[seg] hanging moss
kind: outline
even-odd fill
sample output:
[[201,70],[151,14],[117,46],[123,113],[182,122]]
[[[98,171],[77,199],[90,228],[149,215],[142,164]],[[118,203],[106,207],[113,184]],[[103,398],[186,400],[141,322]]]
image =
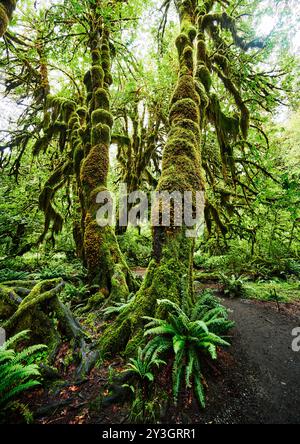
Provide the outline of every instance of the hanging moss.
[[198,60],[205,62],[206,62],[207,58],[206,49],[205,41],[201,39],[199,39],[197,45],[197,56]]
[[96,145],[100,141],[104,144],[109,144],[109,143],[111,139],[111,130],[109,126],[105,124],[98,124],[98,125],[92,128],[91,140],[92,144],[92,145]]
[[180,75],[184,75],[188,74],[193,73],[194,66],[193,57],[193,48],[191,47],[186,47],[183,51],[181,58],[181,62]]
[[101,61],[101,54],[99,50],[98,49],[94,49],[96,50],[91,51],[91,54],[93,65],[99,65]]
[[80,173],[81,163],[84,157],[84,151],[80,145],[75,149],[74,153],[73,158],[74,169],[76,176],[80,176]]
[[242,133],[245,140],[248,138],[248,135],[250,123],[250,114],[249,110],[245,107],[242,112],[240,124]]
[[178,51],[179,57],[180,58],[183,52],[183,51],[187,46],[190,43],[189,38],[186,34],[182,33],[177,37],[176,42],[176,46]]
[[4,34],[7,28],[9,23],[9,19],[8,16],[7,11],[1,3],[0,6],[0,37]]
[[215,54],[213,58],[213,59],[220,67],[224,72],[226,75],[228,72],[229,62],[227,58],[227,57],[223,56],[225,55],[219,54]]

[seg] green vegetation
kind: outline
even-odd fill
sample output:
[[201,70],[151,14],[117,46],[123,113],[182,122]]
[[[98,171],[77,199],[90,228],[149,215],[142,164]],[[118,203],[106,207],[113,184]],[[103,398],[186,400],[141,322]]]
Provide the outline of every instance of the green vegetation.
[[158,305],[169,313],[166,320],[147,317],[146,319],[150,321],[146,326],[145,336],[151,335],[155,337],[146,345],[146,356],[156,356],[168,350],[172,350],[174,354],[172,374],[173,378],[173,394],[175,403],[178,402],[181,387],[184,379],[186,390],[192,387],[201,406],[205,408],[205,395],[202,381],[203,377],[201,367],[202,354],[206,354],[214,360],[217,360],[217,346],[229,346],[230,344],[219,336],[227,333],[234,324],[227,319],[227,311],[217,301],[213,296],[207,294],[199,298],[195,306],[186,312],[181,309],[178,305],[166,299],[158,300]]
[[[300,64],[296,49],[299,44],[299,2],[279,0],[128,0],[58,1],[0,0],[0,311],[0,327],[4,329],[9,341],[0,348],[0,405],[7,409],[15,405],[28,422],[34,420],[26,406],[18,402],[22,391],[39,383],[37,363],[43,364],[42,398],[48,389],[59,399],[59,383],[80,391],[87,377],[95,378],[101,386],[95,406],[104,408],[104,383],[113,385],[115,376],[129,377],[117,389],[123,394],[124,422],[160,422],[168,405],[177,421],[179,410],[205,407],[207,386],[205,369],[217,366],[211,380],[229,357],[219,349],[229,345],[230,329],[234,327],[225,307],[240,303],[238,298],[249,298],[249,304],[281,307],[290,302],[295,313],[300,300],[300,130]],[[170,204],[170,223],[163,223],[166,210],[163,199],[152,192],[189,193],[193,224],[188,223],[184,209],[175,199]],[[137,190],[149,197],[149,219],[145,220],[138,207]],[[116,213],[107,226],[99,224],[100,211],[116,204]],[[123,218],[129,213],[136,214],[136,222],[123,227]],[[8,348],[20,339],[27,348],[20,352]],[[196,211],[198,193],[204,196],[201,212]],[[77,421],[90,421],[88,412],[76,415]],[[153,225],[150,215],[160,223]]]
[[12,408],[16,398],[20,393],[42,384],[39,380],[40,372],[37,364],[31,363],[32,361],[36,362],[37,353],[46,348],[44,345],[34,345],[23,349],[22,351],[18,352],[13,348],[17,346],[19,342],[23,341],[29,337],[29,331],[23,331],[12,337],[3,344],[0,348],[0,377],[1,381],[0,386],[0,399],[1,413],[3,413],[7,410]]

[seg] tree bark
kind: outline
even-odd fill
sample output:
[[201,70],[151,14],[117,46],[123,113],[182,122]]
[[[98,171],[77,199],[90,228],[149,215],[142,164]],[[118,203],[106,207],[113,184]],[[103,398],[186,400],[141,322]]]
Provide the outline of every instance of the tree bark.
[[82,163],[80,176],[86,212],[84,227],[84,256],[88,271],[89,284],[98,288],[98,292],[94,297],[94,302],[99,305],[108,294],[114,300],[119,300],[128,296],[130,291],[136,288],[134,280],[118,246],[113,227],[109,226],[102,227],[97,224],[96,217],[99,206],[95,201],[99,192],[107,192],[107,180],[109,168],[109,149],[111,141],[111,131],[113,124],[113,117],[110,111],[110,101],[109,88],[112,83],[110,46],[109,39],[109,30],[103,25],[101,16],[97,13],[97,3],[92,8],[91,32],[90,45],[92,64],[90,71],[85,75],[85,84],[87,88],[88,116],[88,129],[90,136],[85,147],[85,157]]
[[[144,283],[133,301],[127,307],[105,331],[100,341],[100,346],[103,352],[116,352],[125,348],[128,355],[135,353],[138,345],[143,340],[143,316],[150,316],[161,314],[157,312],[157,299],[166,298],[182,305],[193,302],[193,281],[192,277],[193,265],[194,239],[187,237],[187,226],[177,227],[173,218],[171,218],[171,227],[153,227],[153,259],[148,269]],[[162,172],[157,191],[179,192],[192,191],[194,197],[196,192],[205,190],[201,169],[200,140],[200,121],[201,101],[196,89],[194,58],[194,43],[197,33],[195,26],[197,20],[196,1],[176,1],[181,25],[181,31],[176,41],[180,67],[178,80],[171,103],[169,119],[171,127],[163,153]]]

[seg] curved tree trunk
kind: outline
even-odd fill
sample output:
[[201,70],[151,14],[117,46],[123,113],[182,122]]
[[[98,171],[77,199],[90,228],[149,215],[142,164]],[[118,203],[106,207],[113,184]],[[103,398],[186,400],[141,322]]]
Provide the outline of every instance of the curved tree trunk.
[[[143,285],[132,302],[105,331],[100,342],[100,346],[104,352],[114,352],[126,348],[126,354],[134,353],[143,335],[143,316],[154,316],[157,310],[157,300],[161,298],[167,298],[179,304],[191,303],[193,299],[192,272],[194,245],[194,239],[187,237],[187,226],[176,227],[175,221],[171,219],[171,226],[167,228],[163,227],[155,227],[153,231],[153,241],[154,257],[150,265]],[[180,70],[177,85],[172,99],[170,111],[170,123],[171,129],[163,152],[162,173],[158,186],[158,191],[178,192],[193,191],[193,198],[196,192],[205,190],[201,172],[200,139],[200,100],[195,80],[194,53],[194,43],[197,33],[195,26],[197,20],[196,13],[196,1],[176,1],[181,25],[181,31],[176,41],[180,65]]]

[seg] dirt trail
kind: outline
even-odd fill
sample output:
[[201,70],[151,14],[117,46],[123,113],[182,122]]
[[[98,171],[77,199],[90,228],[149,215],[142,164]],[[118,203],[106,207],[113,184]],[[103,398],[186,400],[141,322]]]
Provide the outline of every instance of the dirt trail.
[[197,418],[199,422],[236,423],[263,423],[270,424],[283,423],[287,424],[294,423],[300,424],[300,352],[296,353],[292,349],[292,330],[296,327],[300,327],[300,314],[293,316],[277,311],[273,304],[258,303],[247,300],[221,300],[230,311],[230,318],[236,322],[236,327],[233,332],[232,345],[228,355],[234,360],[230,365],[222,364],[220,378],[209,381],[209,400],[206,412]]

